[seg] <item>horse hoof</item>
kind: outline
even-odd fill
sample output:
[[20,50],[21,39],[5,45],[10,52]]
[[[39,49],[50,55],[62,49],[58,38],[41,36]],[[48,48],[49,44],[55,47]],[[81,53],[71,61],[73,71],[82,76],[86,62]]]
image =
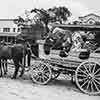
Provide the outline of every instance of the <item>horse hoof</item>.
[[7,72],[5,72],[4,75],[7,75]]
[[2,76],[4,75],[0,75],[0,78],[4,77]]
[[19,77],[22,77],[22,75],[19,75]]
[[16,79],[16,77],[14,76],[12,77],[10,78],[12,79]]

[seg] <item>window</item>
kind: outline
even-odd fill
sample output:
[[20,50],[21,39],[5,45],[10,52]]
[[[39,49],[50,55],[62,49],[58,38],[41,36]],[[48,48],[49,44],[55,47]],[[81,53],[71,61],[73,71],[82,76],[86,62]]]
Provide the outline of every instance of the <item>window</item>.
[[10,28],[3,28],[3,32],[10,32]]
[[18,28],[17,32],[20,32],[20,28]]
[[13,28],[13,32],[16,32],[16,28]]

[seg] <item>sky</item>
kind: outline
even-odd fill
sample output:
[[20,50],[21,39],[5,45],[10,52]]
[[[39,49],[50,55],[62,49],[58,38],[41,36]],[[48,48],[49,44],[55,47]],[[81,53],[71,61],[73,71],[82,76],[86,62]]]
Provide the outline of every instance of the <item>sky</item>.
[[24,12],[26,11],[24,10],[30,10],[34,8],[44,8],[46,9],[50,7],[59,6],[65,6],[71,11],[72,15],[71,19],[76,19],[80,16],[85,16],[85,15],[90,13],[94,13],[98,15],[100,15],[100,0],[0,0],[0,17],[1,19],[8,18],[16,18],[18,16],[23,16]]

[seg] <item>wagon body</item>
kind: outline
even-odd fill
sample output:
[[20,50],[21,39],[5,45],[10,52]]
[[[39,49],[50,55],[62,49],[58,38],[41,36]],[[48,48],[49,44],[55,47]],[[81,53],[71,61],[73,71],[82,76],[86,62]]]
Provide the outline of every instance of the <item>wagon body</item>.
[[80,63],[86,60],[95,60],[99,62],[100,62],[100,53],[93,53],[95,52],[91,53],[90,54],[90,55],[88,59],[84,59],[84,60],[79,58],[79,56],[80,52],[84,51],[84,49],[77,52],[69,52],[67,57],[61,57],[59,56],[60,50],[51,50],[50,54],[48,55],[45,54],[43,47],[45,40],[40,40],[38,41],[39,47],[39,58],[52,61],[54,62],[58,62],[60,65],[61,61],[63,65],[65,63],[66,65],[66,61],[80,62],[78,63]]
[[[70,74],[75,77],[75,81],[80,90],[85,93],[91,95],[95,95],[100,93],[100,53],[90,53],[89,57],[85,59],[82,59],[79,57],[80,53],[84,51],[84,49],[81,50],[77,52],[73,52],[69,51],[66,57],[62,57],[58,54],[60,54],[60,50],[50,50],[50,54],[49,55],[45,54],[43,46],[44,46],[44,44],[45,40],[38,40],[39,48],[39,59],[36,61],[35,61],[31,71],[32,71],[31,77],[33,81],[37,83],[38,84],[47,84],[51,79],[56,78],[58,77],[60,73],[66,74]],[[89,26],[88,28],[84,26],[80,29],[84,30],[85,29],[95,31],[99,31],[100,27],[99,26],[97,27]],[[78,26],[74,29],[78,30],[80,26]],[[71,27],[66,26],[68,28],[73,29],[72,25]],[[65,28],[66,28],[65,26],[59,26]]]

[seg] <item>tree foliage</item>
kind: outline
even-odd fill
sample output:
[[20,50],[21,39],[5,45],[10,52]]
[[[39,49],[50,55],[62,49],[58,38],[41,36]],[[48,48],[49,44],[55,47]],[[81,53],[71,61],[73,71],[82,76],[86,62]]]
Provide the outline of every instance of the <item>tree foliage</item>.
[[67,18],[71,16],[71,13],[68,8],[64,7],[52,7],[54,8],[49,8],[48,11],[50,11],[54,13],[55,15],[55,21],[59,21],[61,24],[62,22],[67,20]]
[[[28,18],[26,14],[26,19],[22,18],[24,17],[19,16],[17,20],[16,18],[14,21],[18,26],[22,25],[24,27],[31,27],[33,29],[37,29],[35,27],[43,26],[44,28],[44,32],[43,32],[46,36],[49,31],[48,24],[51,23],[58,21],[61,23],[63,23],[63,21],[66,21],[69,16],[70,18],[71,14],[71,13],[68,8],[64,7],[52,7],[54,8],[50,8],[46,10],[42,8],[43,9],[39,9],[35,8],[30,11],[30,14],[35,13],[36,13],[36,17],[35,15],[32,19],[30,19],[28,14]],[[35,23],[32,23],[33,19]],[[29,12],[27,13],[29,14]],[[37,18],[38,16],[38,20]]]

